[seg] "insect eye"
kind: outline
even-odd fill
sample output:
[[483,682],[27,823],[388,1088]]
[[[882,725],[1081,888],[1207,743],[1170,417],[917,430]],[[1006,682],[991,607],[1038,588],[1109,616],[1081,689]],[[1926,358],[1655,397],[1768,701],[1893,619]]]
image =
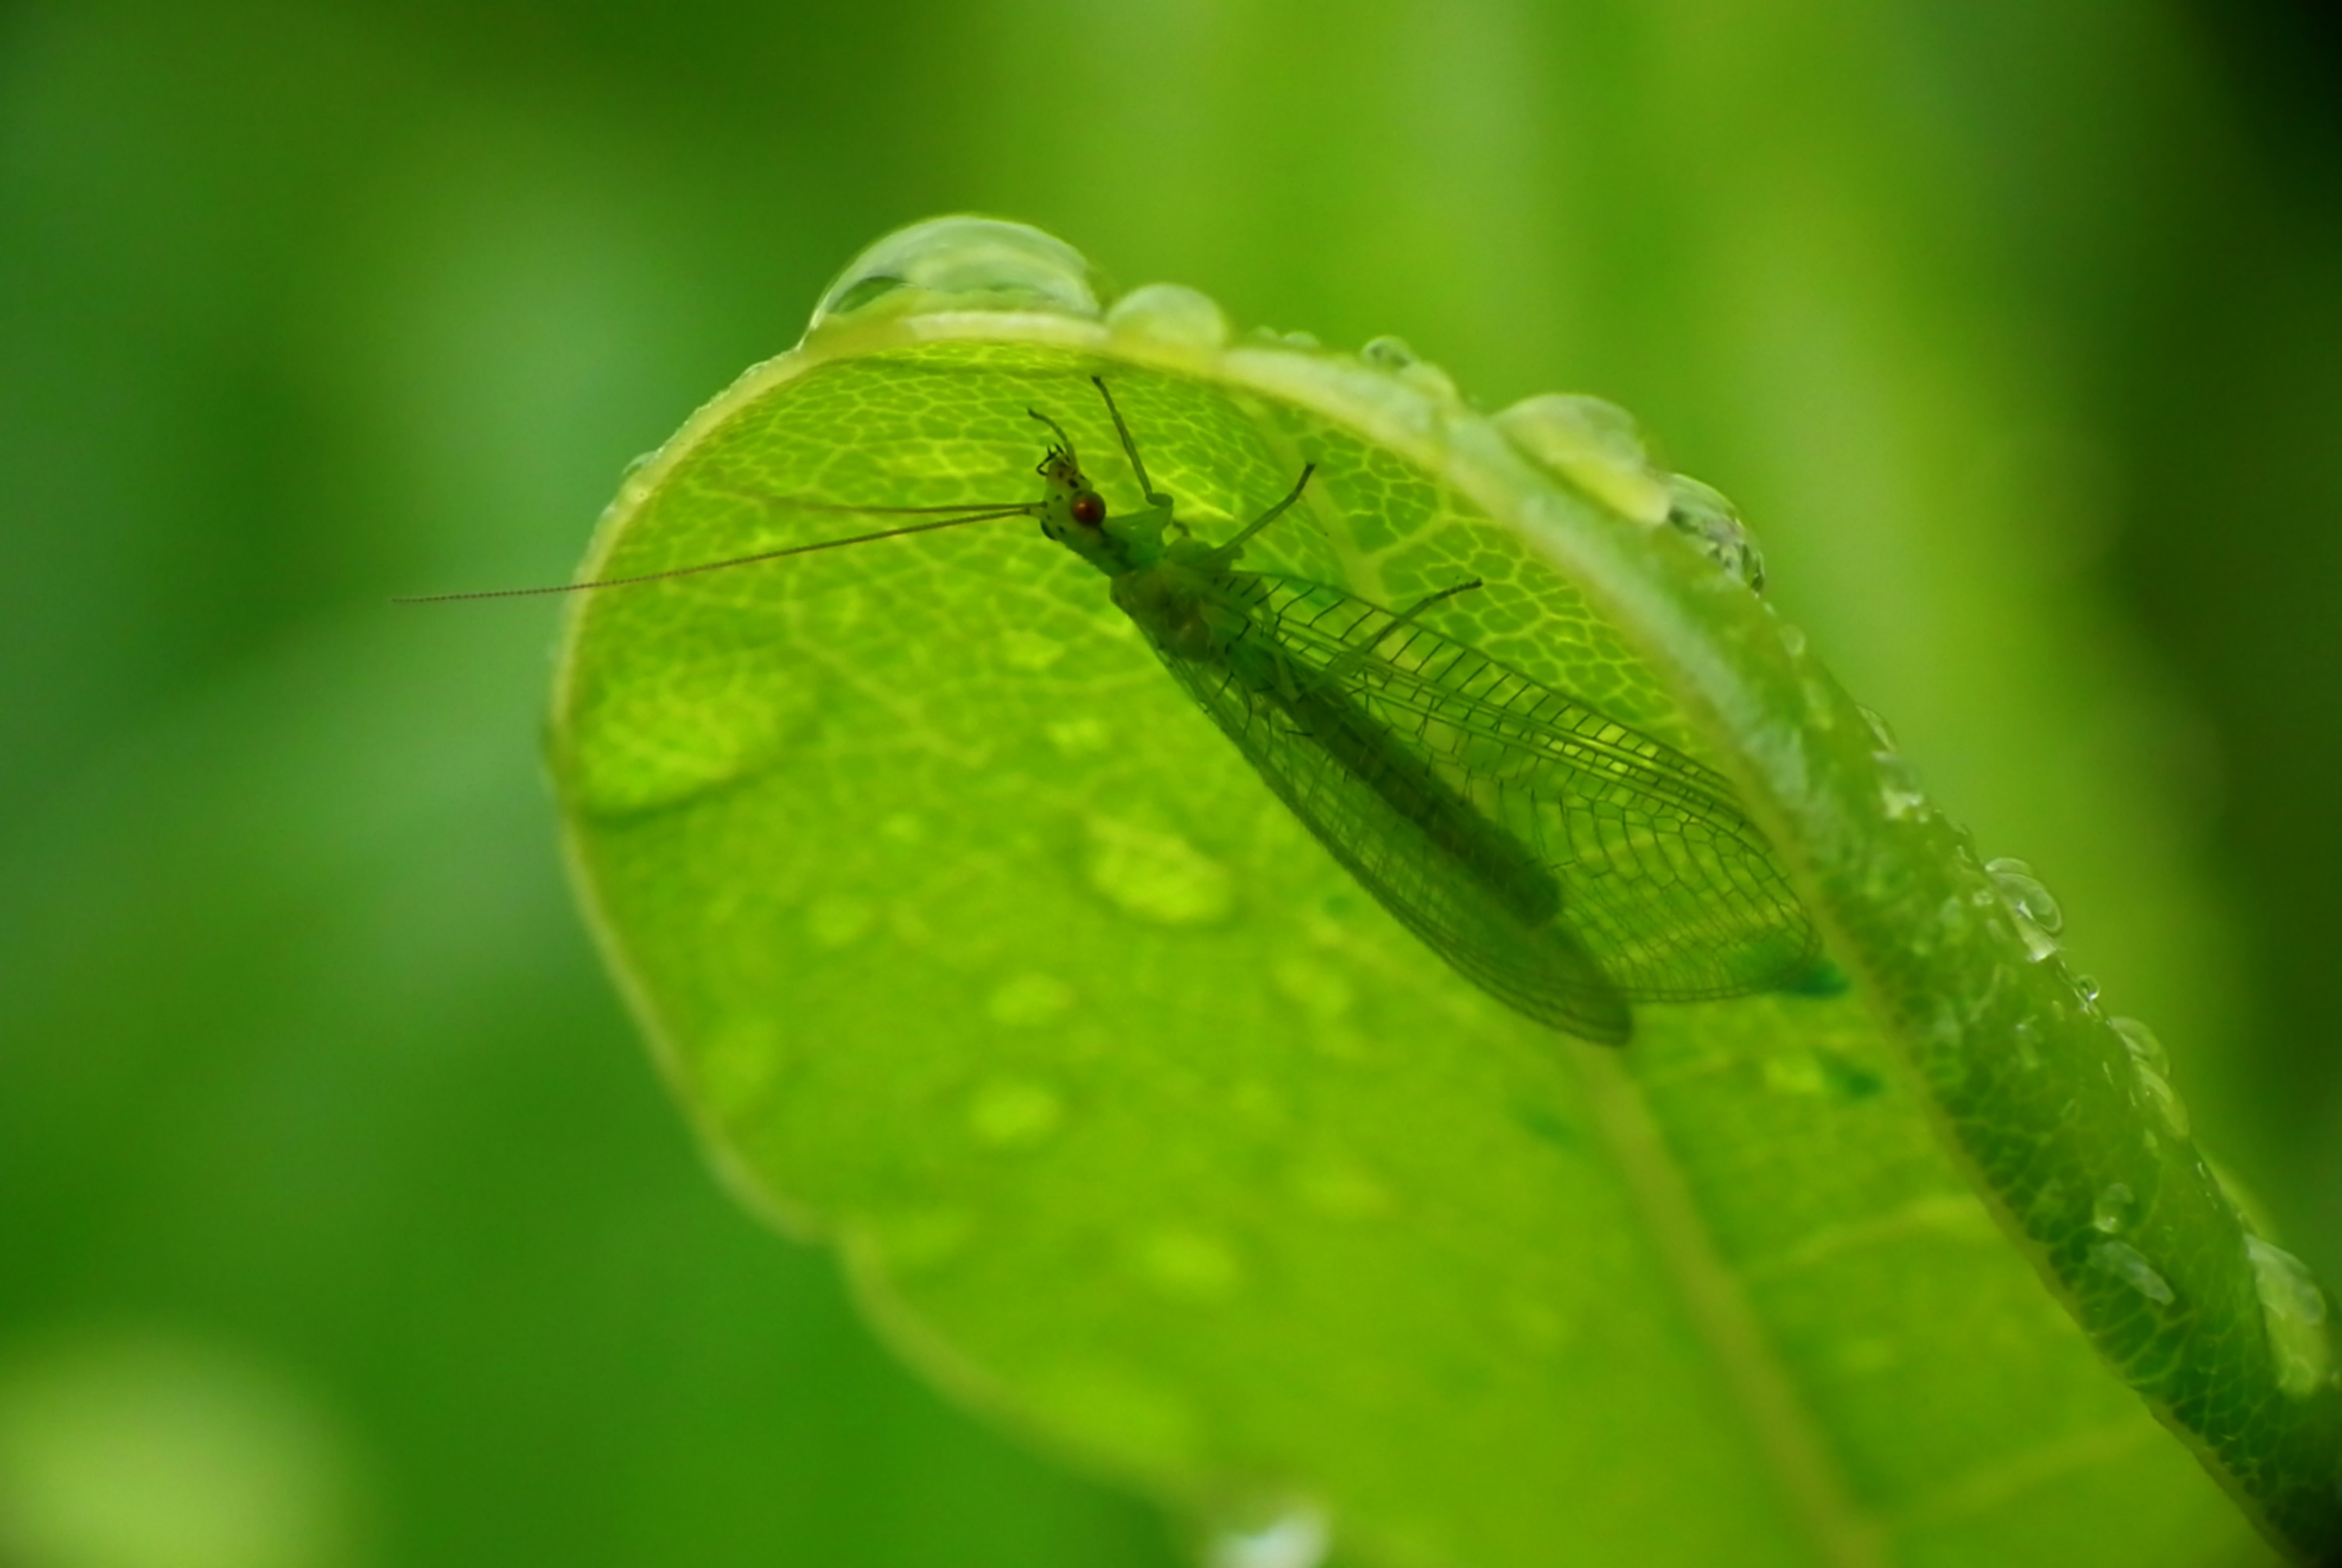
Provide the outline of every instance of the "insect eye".
[[1083,492],[1076,496],[1071,504],[1071,514],[1076,522],[1089,527],[1098,526],[1105,520],[1106,507],[1102,498],[1096,492]]

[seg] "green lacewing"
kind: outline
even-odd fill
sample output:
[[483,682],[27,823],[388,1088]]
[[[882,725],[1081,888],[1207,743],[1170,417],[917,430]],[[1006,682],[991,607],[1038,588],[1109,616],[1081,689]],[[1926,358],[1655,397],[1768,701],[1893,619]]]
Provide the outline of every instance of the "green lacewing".
[[1048,414],[1028,410],[1054,436],[1036,469],[1045,489],[1039,500],[987,505],[871,506],[791,501],[810,510],[926,517],[921,523],[657,572],[550,587],[430,596],[435,600],[508,597],[626,586],[1001,518],[1024,517],[1107,577],[1109,594],[1169,673],[1319,843],[1390,914],[1475,985],[1538,1023],[1587,1041],[1616,1045],[1630,1039],[1632,1003],[1701,1001],[1797,986],[1815,971],[1818,934],[1726,777],[1686,755],[1431,628],[1426,613],[1481,584],[1461,581],[1398,611],[1371,604],[1333,584],[1238,566],[1245,544],[1298,504],[1315,469],[1306,465],[1289,492],[1222,544],[1195,539],[1148,476],[1133,434],[1102,377],[1092,376],[1146,503],[1116,516],[1083,474],[1070,436]]

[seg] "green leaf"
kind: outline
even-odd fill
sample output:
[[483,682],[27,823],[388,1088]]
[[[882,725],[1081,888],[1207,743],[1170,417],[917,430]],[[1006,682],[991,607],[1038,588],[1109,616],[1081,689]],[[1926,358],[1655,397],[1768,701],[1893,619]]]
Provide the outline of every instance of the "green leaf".
[[2315,1283],[2247,1228],[2195,1150],[2157,1054],[2106,1020],[2057,960],[2039,890],[1984,863],[1787,626],[1666,517],[1676,490],[1593,404],[1545,399],[1486,418],[1393,345],[1357,359],[1267,334],[1234,341],[1201,295],[1156,286],[1105,310],[1078,255],[1020,226],[949,219],[883,240],[840,280],[800,348],[752,370],[626,482],[588,563],[589,578],[653,572],[858,530],[782,500],[919,505],[1029,499],[1036,407],[1066,424],[1117,509],[1137,500],[1087,376],[1109,377],[1157,482],[1204,538],[1222,538],[1318,463],[1306,524],[1273,528],[1246,558],[1391,603],[1479,575],[1449,633],[1734,776],[1857,989],[1637,1010],[1634,1044],[1613,1053],[1540,1030],[1457,979],[1343,874],[1168,680],[1090,570],[1016,519],[578,598],[554,714],[553,762],[581,885],[668,1075],[741,1194],[792,1233],[837,1245],[883,1333],[959,1397],[1056,1450],[1217,1524],[1323,1512],[1348,1553],[1380,1563],[2197,1563],[2250,1536],[2218,1486],[2297,1555],[2317,1560],[2342,1545],[2341,1411]]

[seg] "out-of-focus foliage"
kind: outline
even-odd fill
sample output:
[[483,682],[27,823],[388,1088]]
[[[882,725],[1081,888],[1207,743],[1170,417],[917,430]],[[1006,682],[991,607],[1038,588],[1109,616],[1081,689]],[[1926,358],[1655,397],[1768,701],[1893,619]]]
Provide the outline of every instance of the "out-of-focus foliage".
[[1350,341],[1400,331],[1496,402],[1562,385],[1626,402],[1764,532],[1777,596],[1993,853],[2025,854],[2066,904],[2070,952],[2168,1043],[2201,1134],[2260,1193],[2288,1243],[2332,1276],[2342,1263],[2342,1074],[2327,1038],[2341,834],[2324,801],[2342,698],[2342,481],[2323,459],[2342,411],[2342,259],[2327,122],[2272,106],[2331,98],[2330,79],[2257,76],[2250,37],[2223,54],[2178,10],[2056,4],[1549,5],[401,6],[23,5],[0,20],[0,399],[13,519],[0,674],[0,1554],[48,1562],[1026,1563],[1170,1561],[1153,1522],[946,1411],[871,1348],[824,1263],[770,1243],[714,1192],[660,1097],[565,907],[534,758],[547,618],[394,614],[384,593],[562,576],[621,465],[744,364],[787,343],[827,275],[871,235],[925,212],[984,207],[1035,218],[1130,275],[1205,284],[1236,313]]

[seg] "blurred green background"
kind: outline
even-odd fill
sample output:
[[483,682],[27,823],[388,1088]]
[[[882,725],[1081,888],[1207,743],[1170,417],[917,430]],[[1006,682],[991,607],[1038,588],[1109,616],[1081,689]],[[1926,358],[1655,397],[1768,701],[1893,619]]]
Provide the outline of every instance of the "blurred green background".
[[824,282],[869,238],[932,212],[978,208],[1039,222],[1131,284],[1190,281],[1235,315],[1348,344],[1396,331],[1491,405],[1555,387],[1603,393],[1640,413],[1675,464],[1731,492],[1767,541],[1777,599],[1994,854],[2026,855],[2064,899],[2075,960],[2170,1045],[2200,1134],[2260,1193],[2289,1245],[2342,1277],[2342,1062],[2333,1049],[2342,778],[2342,46],[2312,8],[2040,0],[1160,0],[860,4],[91,4],[0,10],[0,419],[9,494],[0,638],[0,1554],[8,1568],[300,1568],[312,1564],[1170,1564],[1179,1542],[1146,1512],[983,1431],[893,1364],[860,1325],[826,1256],[770,1240],[722,1195],[663,1096],[567,907],[536,751],[552,609],[393,611],[387,594],[563,578],[621,468],[747,364],[789,344]]

